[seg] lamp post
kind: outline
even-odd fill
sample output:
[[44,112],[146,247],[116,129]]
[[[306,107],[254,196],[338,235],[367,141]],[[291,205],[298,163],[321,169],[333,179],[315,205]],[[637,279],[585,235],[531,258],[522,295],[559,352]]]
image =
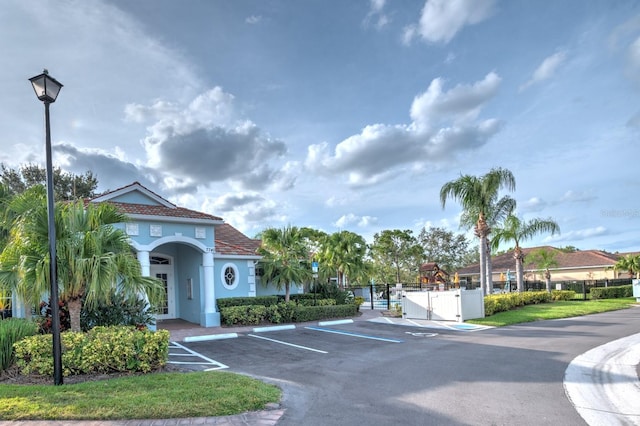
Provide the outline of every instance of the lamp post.
[[52,320],[54,379],[54,385],[63,385],[59,310],[56,246],[56,237],[54,217],[54,207],[53,174],[51,148],[49,105],[55,101],[63,85],[48,75],[46,68],[43,73],[29,79],[39,100],[43,102],[45,107],[46,160],[46,178],[48,219],[50,290],[50,300]]

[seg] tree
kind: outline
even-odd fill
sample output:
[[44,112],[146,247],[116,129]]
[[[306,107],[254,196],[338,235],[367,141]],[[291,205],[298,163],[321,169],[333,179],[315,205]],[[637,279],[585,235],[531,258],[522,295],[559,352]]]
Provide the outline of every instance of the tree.
[[544,270],[544,275],[546,284],[546,288],[547,292],[551,293],[551,274],[550,269],[553,268],[558,267],[558,262],[555,257],[557,252],[542,248],[530,253],[526,258],[526,263],[530,263],[535,264],[536,268]]
[[[113,225],[127,221],[127,217],[110,204],[90,204],[85,207],[82,201],[56,206],[54,216],[56,232],[57,270],[60,301],[68,305],[72,331],[80,331],[80,315],[83,305],[91,308],[102,302],[109,303],[114,288],[127,300],[146,298],[151,305],[158,305],[164,296],[163,284],[154,278],[142,276],[140,265],[129,245],[126,233]],[[43,196],[35,207],[18,209],[8,244],[0,257],[0,282],[16,291],[22,300],[33,305],[50,290],[48,223],[47,207]],[[23,207],[31,204],[26,200]]]
[[[97,179],[92,172],[88,171],[83,175],[75,175],[67,172],[63,172],[59,167],[53,169],[54,191],[54,198],[58,201],[63,201],[76,200],[82,198],[91,198],[95,196],[95,191],[98,185]],[[22,193],[29,188],[38,185],[46,185],[46,169],[34,164],[23,165],[18,169],[13,169],[3,164],[0,164],[0,182],[8,188],[11,194],[17,195]]]
[[484,294],[491,294],[491,279],[487,280],[487,258],[488,236],[491,232],[490,221],[495,207],[498,203],[498,194],[501,189],[515,190],[515,178],[509,170],[500,168],[496,168],[479,178],[474,176],[464,175],[453,181],[443,184],[440,193],[440,199],[443,209],[448,198],[452,198],[460,202],[464,212],[475,219],[474,233],[480,240],[480,281]]
[[[370,249],[371,256],[379,267],[377,270],[378,278],[382,278],[382,282],[389,283],[391,279],[395,279],[395,283],[402,283],[403,279],[407,281],[413,281],[412,274],[416,274],[423,259],[422,247],[418,243],[411,230],[385,230],[374,235],[374,241]],[[392,270],[393,274],[389,275]]]
[[495,230],[492,240],[492,244],[493,248],[497,249],[501,243],[515,242],[515,246],[513,256],[516,263],[516,275],[517,287],[519,292],[523,292],[523,253],[520,244],[523,241],[529,239],[538,234],[545,232],[549,232],[553,235],[560,231],[559,227],[556,222],[550,219],[533,219],[529,221],[523,221],[514,214],[510,214],[504,221],[502,227]]
[[634,254],[629,254],[619,259],[613,267],[614,271],[618,272],[621,271],[626,271],[632,279],[635,274],[637,278],[640,278],[640,254],[632,255]]
[[290,298],[290,288],[292,284],[301,285],[311,280],[311,270],[309,262],[309,252],[305,240],[305,233],[299,228],[290,225],[281,229],[269,228],[261,232],[259,236],[261,240],[261,246],[258,250],[259,254],[263,256],[261,262],[263,266],[265,283],[271,283],[279,290],[285,289],[285,301],[288,302]]
[[341,231],[332,234],[325,238],[323,242],[319,258],[320,263],[324,265],[337,273],[338,285],[342,290],[347,283],[353,280],[357,281],[361,280],[366,270],[364,260],[367,249],[367,244],[363,237],[355,233],[348,231]]
[[422,248],[426,262],[433,262],[438,264],[440,268],[451,274],[456,270],[466,265],[466,261],[472,251],[469,247],[469,242],[463,234],[456,234],[443,228],[435,227],[424,227],[417,238]]

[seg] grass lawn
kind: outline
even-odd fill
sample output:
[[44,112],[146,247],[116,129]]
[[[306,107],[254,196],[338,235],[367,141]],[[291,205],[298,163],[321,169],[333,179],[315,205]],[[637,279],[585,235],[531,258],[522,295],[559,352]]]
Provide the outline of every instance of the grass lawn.
[[191,417],[222,416],[263,409],[267,403],[279,401],[281,396],[280,388],[241,375],[216,371],[218,372],[160,373],[59,386],[47,385],[0,385],[0,420],[104,420],[137,419],[158,419]]
[[527,305],[520,308],[504,312],[500,312],[488,317],[470,320],[465,322],[476,324],[491,326],[505,326],[515,324],[540,320],[546,320],[564,318],[586,315],[627,308],[636,303],[635,298],[622,298],[620,299],[612,299],[577,301],[557,301],[549,303]]

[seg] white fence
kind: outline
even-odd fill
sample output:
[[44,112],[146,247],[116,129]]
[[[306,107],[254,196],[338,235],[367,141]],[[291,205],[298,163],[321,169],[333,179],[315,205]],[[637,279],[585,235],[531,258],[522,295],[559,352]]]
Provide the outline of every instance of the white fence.
[[403,303],[403,318],[434,320],[445,320],[462,322],[468,319],[480,318],[484,318],[484,298],[481,289],[469,290],[455,289],[457,290],[443,291],[405,292],[402,299]]

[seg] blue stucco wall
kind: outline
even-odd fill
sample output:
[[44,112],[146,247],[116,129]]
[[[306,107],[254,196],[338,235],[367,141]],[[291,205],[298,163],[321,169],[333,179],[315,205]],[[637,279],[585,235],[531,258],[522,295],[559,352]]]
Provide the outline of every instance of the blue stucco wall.
[[[203,304],[201,299],[202,275],[202,254],[192,247],[185,245],[177,245],[178,258],[176,280],[176,298],[177,310],[180,317],[190,322],[198,323],[200,320],[200,315]],[[190,278],[193,287],[192,299],[188,299],[187,285]]]
[[[248,280],[249,276],[249,268],[247,260],[220,258],[216,257],[214,264],[214,272],[215,292],[216,298],[241,297],[248,297],[250,289]],[[236,287],[232,289],[230,289],[224,285],[224,278],[222,274],[227,265],[235,265],[238,273],[238,283]]]

